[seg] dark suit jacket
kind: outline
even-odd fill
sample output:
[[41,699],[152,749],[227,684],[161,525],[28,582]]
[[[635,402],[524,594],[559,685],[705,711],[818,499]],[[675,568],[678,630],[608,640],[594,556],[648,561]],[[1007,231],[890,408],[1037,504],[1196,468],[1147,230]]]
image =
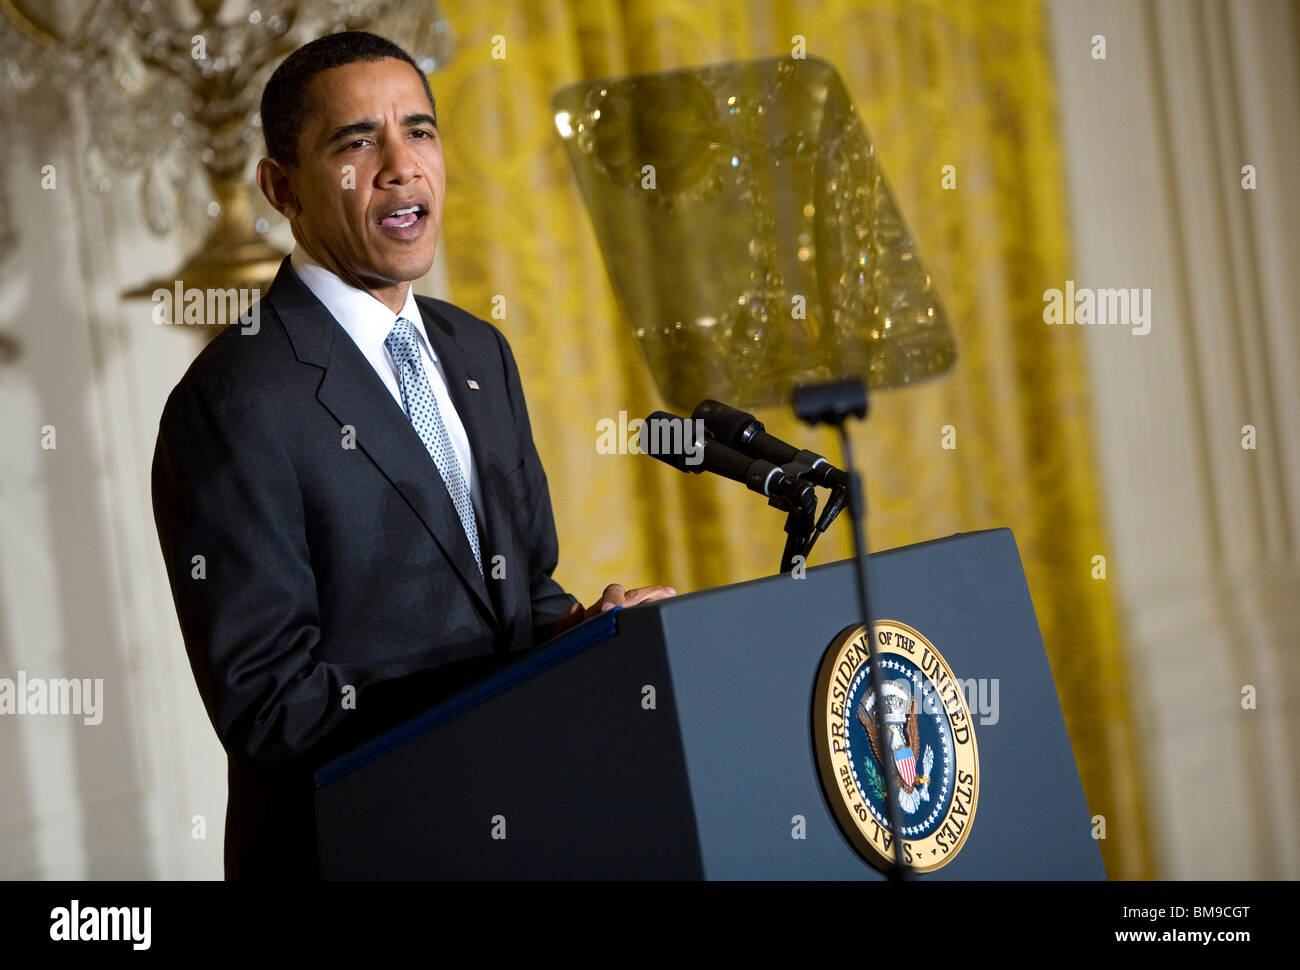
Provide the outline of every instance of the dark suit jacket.
[[155,520],[187,652],[207,713],[228,755],[229,789],[225,853],[226,878],[316,876],[312,774],[323,762],[428,706],[550,635],[556,618],[575,601],[550,577],[557,561],[557,542],[546,478],[534,444],[516,365],[504,337],[491,325],[444,301],[417,297],[427,333],[446,372],[450,393],[469,437],[481,486],[480,544],[486,579],[480,575],[445,485],[412,424],[353,341],[294,273],[287,258],[260,307],[259,331],[254,335],[233,326],[204,349],[170,395],[161,419],[152,475]]

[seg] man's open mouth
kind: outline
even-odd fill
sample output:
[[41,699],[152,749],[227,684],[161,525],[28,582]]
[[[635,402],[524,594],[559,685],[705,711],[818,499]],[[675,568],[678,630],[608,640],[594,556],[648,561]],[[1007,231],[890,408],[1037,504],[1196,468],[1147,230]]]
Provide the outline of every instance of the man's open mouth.
[[381,226],[392,228],[408,228],[427,215],[427,210],[421,203],[394,210],[379,221]]

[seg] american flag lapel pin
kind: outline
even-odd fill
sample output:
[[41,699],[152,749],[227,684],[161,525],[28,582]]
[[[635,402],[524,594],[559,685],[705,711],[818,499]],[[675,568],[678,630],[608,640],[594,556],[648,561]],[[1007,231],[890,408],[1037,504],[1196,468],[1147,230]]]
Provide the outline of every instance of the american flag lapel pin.
[[467,378],[466,382],[469,389],[476,391],[480,389],[477,381],[471,378]]

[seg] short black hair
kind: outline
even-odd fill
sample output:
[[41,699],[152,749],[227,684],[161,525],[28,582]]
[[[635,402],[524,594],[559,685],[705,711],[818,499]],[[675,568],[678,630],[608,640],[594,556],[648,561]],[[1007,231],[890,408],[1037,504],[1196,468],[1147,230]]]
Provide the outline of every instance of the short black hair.
[[294,166],[298,164],[297,145],[302,129],[314,106],[308,94],[310,80],[323,71],[357,62],[394,58],[410,64],[420,78],[428,97],[432,113],[436,119],[435,103],[427,78],[410,55],[398,45],[380,36],[362,31],[343,31],[324,36],[308,43],[289,54],[268,80],[261,99],[261,120],[268,155],[277,161]]

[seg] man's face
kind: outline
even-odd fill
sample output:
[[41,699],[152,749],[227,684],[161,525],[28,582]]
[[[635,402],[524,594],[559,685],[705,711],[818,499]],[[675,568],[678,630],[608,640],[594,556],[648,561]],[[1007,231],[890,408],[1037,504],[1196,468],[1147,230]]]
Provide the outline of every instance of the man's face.
[[391,58],[370,62],[358,62],[322,72],[310,80],[312,110],[299,136],[297,167],[283,167],[290,188],[288,205],[281,210],[290,218],[295,237],[317,260],[348,283],[370,291],[387,290],[424,276],[432,265],[441,223],[446,178],[441,140],[421,78],[410,64]]

